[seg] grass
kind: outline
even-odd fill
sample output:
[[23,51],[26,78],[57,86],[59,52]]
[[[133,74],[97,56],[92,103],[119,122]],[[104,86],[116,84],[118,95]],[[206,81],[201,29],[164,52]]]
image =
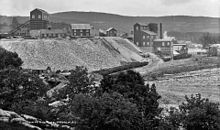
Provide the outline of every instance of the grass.
[[181,60],[176,60],[168,62],[165,62],[159,65],[158,66],[158,67],[144,74],[145,79],[150,80],[154,80],[158,78],[159,77],[163,77],[165,73],[166,74],[175,74],[183,72],[187,72],[192,71],[205,69],[210,68],[219,68],[220,66],[220,57],[192,57],[192,58]]
[[201,93],[201,95],[205,98],[209,98],[211,101],[220,103],[220,57],[193,57],[193,58],[176,61],[172,61],[163,63],[153,70],[145,74],[146,83],[147,82],[156,84],[158,93],[162,96],[162,99],[160,100],[161,104],[166,105],[178,105],[185,101],[185,95],[189,96],[192,94]]

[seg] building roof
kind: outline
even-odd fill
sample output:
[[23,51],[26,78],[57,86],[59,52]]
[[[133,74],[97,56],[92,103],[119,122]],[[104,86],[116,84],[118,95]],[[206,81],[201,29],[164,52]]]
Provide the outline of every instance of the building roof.
[[36,33],[47,34],[52,34],[61,33],[59,34],[64,33],[65,33],[65,30],[59,29],[50,29],[52,30],[45,29],[41,29],[39,30],[31,30],[32,33]]
[[91,29],[91,25],[89,24],[71,24],[71,29]]
[[147,23],[143,23],[137,22],[139,23],[135,23],[138,24],[142,26],[148,26],[148,24]]
[[38,10],[43,13],[48,14],[45,10],[37,8],[31,11],[31,12],[35,10]]
[[159,42],[172,41],[174,40],[170,38],[165,38],[167,39],[156,39],[153,41]]
[[101,33],[106,34],[106,31],[101,29],[99,29],[100,34]]
[[116,30],[116,29],[112,27],[110,28],[105,31],[109,31],[113,29]]
[[188,44],[184,43],[176,43],[178,44],[173,44],[173,46],[186,46]]
[[143,30],[141,31],[150,35],[157,35],[157,34],[151,31],[145,30]]

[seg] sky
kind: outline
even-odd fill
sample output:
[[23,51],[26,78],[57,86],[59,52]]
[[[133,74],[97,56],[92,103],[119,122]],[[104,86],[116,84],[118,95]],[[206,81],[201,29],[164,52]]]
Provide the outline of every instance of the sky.
[[178,15],[184,15],[201,16],[220,17],[220,0],[0,0],[0,15],[15,16],[28,16],[30,11],[36,8],[40,8],[43,9],[49,13],[63,12],[70,11],[100,12],[116,14],[130,16],[155,16]]

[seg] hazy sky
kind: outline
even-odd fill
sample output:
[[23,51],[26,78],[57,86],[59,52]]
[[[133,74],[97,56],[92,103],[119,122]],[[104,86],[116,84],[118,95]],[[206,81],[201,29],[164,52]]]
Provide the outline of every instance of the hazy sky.
[[45,10],[50,13],[70,11],[90,11],[110,13],[123,15],[136,16],[153,16],[176,15],[184,15],[205,16],[220,17],[220,0],[0,0],[0,15],[15,15],[28,16],[30,11],[35,8],[40,8]]

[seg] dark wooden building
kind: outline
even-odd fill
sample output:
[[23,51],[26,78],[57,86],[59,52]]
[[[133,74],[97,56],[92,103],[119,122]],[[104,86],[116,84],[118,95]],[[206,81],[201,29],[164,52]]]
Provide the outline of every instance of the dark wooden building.
[[37,9],[32,10],[30,13],[30,30],[36,30],[43,29],[47,29],[49,25],[49,14],[45,11],[41,9],[35,8]]
[[114,28],[112,27],[106,30],[106,32],[107,36],[114,37],[118,36],[117,35],[117,30]]
[[156,53],[158,53],[162,55],[167,55],[171,56],[173,53],[173,44],[177,44],[175,43],[177,42],[171,39],[155,39],[153,42],[153,49],[154,53],[158,54]]
[[152,46],[153,40],[157,38],[157,33],[153,32],[154,31],[149,31],[149,26],[147,25],[136,23],[134,26],[134,44],[135,44],[140,47],[148,47]]
[[90,24],[71,24],[72,34],[73,37],[90,37],[91,35],[91,30],[92,28]]

